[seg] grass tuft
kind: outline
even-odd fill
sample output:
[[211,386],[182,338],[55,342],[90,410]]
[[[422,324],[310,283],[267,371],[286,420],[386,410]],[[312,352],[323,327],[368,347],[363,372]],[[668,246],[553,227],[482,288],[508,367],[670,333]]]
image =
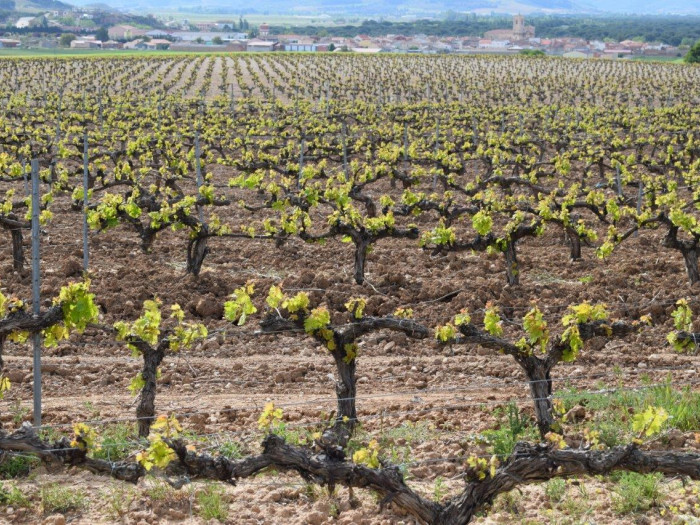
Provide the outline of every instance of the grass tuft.
[[223,488],[216,485],[208,485],[206,488],[197,494],[196,498],[199,508],[198,512],[201,517],[206,520],[214,519],[218,521],[223,522],[228,518],[228,505]]
[[63,486],[56,483],[52,483],[41,488],[41,494],[40,492],[42,510],[44,514],[50,514],[58,512],[63,513],[71,511],[79,511],[87,508],[87,502],[84,495],[80,492],[76,491],[73,486]]

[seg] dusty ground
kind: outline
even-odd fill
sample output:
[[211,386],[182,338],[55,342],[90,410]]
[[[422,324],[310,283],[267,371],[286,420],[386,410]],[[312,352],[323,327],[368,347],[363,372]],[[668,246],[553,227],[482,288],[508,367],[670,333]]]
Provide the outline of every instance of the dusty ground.
[[[412,306],[417,318],[435,326],[466,306],[476,312],[489,300],[512,307],[510,317],[517,320],[534,296],[553,322],[568,303],[605,298],[614,316],[631,318],[650,312],[655,325],[625,340],[603,341],[573,364],[557,368],[555,389],[571,386],[581,389],[640,386],[643,377],[656,384],[668,378],[697,390],[697,357],[676,355],[665,343],[674,299],[696,293],[688,288],[680,257],[660,247],[653,233],[645,232],[603,263],[586,250],[584,262],[568,263],[568,249],[554,232],[521,245],[522,286],[506,287],[500,258],[463,255],[435,259],[408,241],[381,241],[370,258],[367,287],[351,284],[350,252],[343,243],[311,247],[295,240],[280,248],[264,241],[212,240],[212,251],[198,280],[183,274],[184,240],[171,232],[160,236],[151,254],[140,253],[134,234],[120,228],[91,236],[91,275],[105,324],[138,315],[141,302],[156,295],[167,305],[180,302],[193,318],[203,320],[214,334],[192,351],[166,357],[156,403],[158,412],[179,414],[186,430],[240,443],[244,452],[255,453],[259,439],[255,424],[263,405],[270,400],[283,408],[289,428],[312,429],[334,409],[333,363],[310,339],[296,334],[255,335],[255,322],[238,329],[221,320],[221,304],[235,287],[254,279],[259,291],[280,282],[288,289],[311,289],[312,298],[339,310],[350,295],[369,296],[369,313],[385,314],[400,306]],[[433,495],[438,476],[446,494],[459,490],[458,463],[439,460],[486,449],[474,444],[473,436],[497,424],[492,411],[512,399],[529,412],[526,384],[517,366],[506,356],[494,356],[473,347],[440,348],[430,341],[412,341],[401,335],[377,334],[364,339],[358,365],[358,410],[366,431],[373,435],[403,428],[402,457],[420,463],[409,467],[412,485]],[[81,420],[117,420],[133,418],[134,404],[126,386],[142,365],[126,349],[95,329],[44,353],[44,424],[69,433],[71,423]],[[263,475],[229,489],[229,523],[413,523],[390,508],[378,513],[373,495],[355,490],[362,505],[351,509],[345,488],[333,499],[291,475]],[[55,482],[76,485],[86,498],[86,507],[66,513],[69,521],[79,523],[120,521],[131,523],[202,522],[194,492],[202,491],[203,483],[165,497],[162,504],[149,496],[149,479],[133,489],[133,502],[117,511],[109,501],[123,501],[133,488],[85,472],[47,473],[40,469],[18,484],[35,498],[32,510],[5,508],[5,519],[12,523],[41,521],[39,487]],[[542,487],[526,487],[498,502],[483,523],[524,522],[668,523],[661,513],[674,499],[691,503],[698,496],[679,497],[675,482],[663,484],[671,495],[662,504],[644,513],[617,517],[610,509],[611,481],[587,480],[570,488],[566,506],[549,504]],[[48,300],[73,273],[80,254],[79,217],[63,201],[42,240],[42,296]],[[8,344],[5,367],[14,387],[2,403],[1,419],[7,429],[31,418],[31,359],[28,347]],[[6,292],[27,296],[30,276],[13,274],[5,263],[1,281]],[[439,300],[456,289],[461,291],[447,303]],[[422,430],[404,431],[414,421]]]
[[[366,286],[352,284],[351,247],[336,240],[321,247],[292,240],[280,247],[262,240],[214,239],[201,276],[185,276],[185,236],[171,232],[160,233],[150,254],[141,253],[135,232],[121,227],[90,236],[90,274],[104,324],[137,318],[143,301],[158,296],[166,307],[179,302],[191,318],[206,323],[212,335],[193,350],[166,357],[156,399],[157,411],[178,415],[189,437],[207,451],[234,444],[243,455],[257,452],[260,440],[256,419],[269,400],[284,409],[284,419],[294,437],[301,439],[324,422],[335,407],[332,359],[309,338],[298,334],[256,335],[257,319],[237,328],[222,320],[222,303],[238,286],[254,280],[260,310],[269,285],[281,283],[286,290],[308,290],[314,302],[324,302],[339,320],[345,303],[352,296],[368,297],[368,314],[385,315],[400,307],[413,308],[416,318],[433,327],[467,307],[477,320],[489,300],[503,308],[508,336],[520,337],[518,322],[534,298],[554,327],[568,305],[586,300],[606,302],[613,318],[632,320],[649,313],[654,324],[623,340],[594,341],[574,364],[560,364],[553,374],[560,399],[575,390],[633,389],[672,380],[675,387],[699,391],[699,357],[674,353],[664,339],[672,327],[670,314],[678,297],[697,297],[698,287],[690,289],[680,254],[662,248],[659,233],[647,231],[623,244],[606,262],[596,259],[592,249],[585,248],[583,261],[571,263],[564,239],[556,229],[520,243],[521,286],[506,287],[502,257],[468,253],[436,257],[418,247],[416,241],[380,240],[369,258]],[[503,408],[510,400],[531,415],[527,384],[514,360],[470,346],[439,347],[432,341],[413,341],[400,334],[378,333],[363,339],[358,359],[358,412],[363,425],[362,442],[378,436],[386,445],[387,459],[405,466],[412,486],[437,499],[456,494],[463,484],[458,476],[465,455],[490,453],[478,436],[503,421]],[[30,507],[0,505],[0,521],[10,523],[206,523],[199,495],[213,488],[198,481],[176,493],[152,478],[134,487],[82,471],[47,472],[42,466],[16,481],[3,481],[5,488],[16,486],[30,499]],[[106,429],[133,423],[135,403],[126,387],[142,363],[105,333],[92,329],[43,353],[43,420],[47,434],[68,433],[73,422],[90,421],[104,433]],[[544,485],[526,487],[498,498],[481,523],[698,523],[698,483],[661,482],[662,497],[649,510],[624,514],[614,511],[618,484],[606,479],[584,479],[571,482],[558,502],[549,497]],[[415,523],[391,506],[380,511],[374,494],[357,490],[352,506],[346,488],[332,496],[295,476],[267,473],[225,489],[226,522],[239,524]],[[53,207],[55,217],[42,234],[42,297],[46,307],[67,280],[80,278],[82,215],[71,210],[65,195]],[[202,71],[214,60],[211,82],[192,81],[194,61],[152,67],[177,91],[194,96],[204,86],[210,98],[219,84],[235,83],[235,97],[254,87],[252,72],[276,77],[268,63],[241,64],[244,86],[235,81],[228,58],[205,59]],[[0,403],[0,420],[7,431],[31,419],[32,371],[28,345],[5,345],[5,370],[14,387]],[[8,236],[1,231],[0,284],[6,294],[30,298],[31,275],[11,272]],[[70,510],[58,512],[45,508],[42,492],[56,484],[85,498]],[[652,446],[698,449],[694,428],[670,439],[665,435]],[[118,90],[140,82],[141,77],[121,74]],[[239,223],[245,213],[231,206],[224,218]]]

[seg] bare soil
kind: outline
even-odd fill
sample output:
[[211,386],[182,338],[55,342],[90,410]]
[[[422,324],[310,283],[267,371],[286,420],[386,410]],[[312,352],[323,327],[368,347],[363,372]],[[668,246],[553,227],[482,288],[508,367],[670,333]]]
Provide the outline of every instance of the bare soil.
[[[351,296],[367,296],[369,314],[386,315],[400,306],[413,308],[415,317],[434,327],[466,307],[477,317],[488,301],[500,305],[507,319],[507,334],[518,335],[518,321],[535,298],[554,327],[568,304],[605,300],[613,317],[633,319],[649,313],[654,325],[624,340],[596,341],[576,362],[555,368],[555,389],[571,386],[583,390],[641,386],[643,377],[656,384],[670,377],[676,384],[698,390],[698,357],[673,353],[664,338],[672,328],[670,314],[676,299],[698,294],[688,286],[681,256],[662,247],[656,232],[645,232],[620,247],[607,262],[596,259],[592,249],[584,249],[584,260],[572,264],[564,239],[555,230],[520,244],[521,286],[506,287],[502,258],[460,253],[437,257],[419,248],[414,241],[380,240],[369,258],[366,286],[353,284],[350,246],[334,241],[322,246],[292,240],[280,247],[263,240],[211,239],[211,252],[198,279],[184,274],[186,237],[172,231],[160,234],[150,254],[141,253],[136,235],[122,226],[90,237],[90,274],[104,324],[137,318],[143,301],[157,296],[165,306],[180,303],[190,317],[206,323],[212,335],[192,351],[166,357],[156,399],[157,411],[179,415],[186,431],[239,441],[247,454],[258,451],[257,419],[266,401],[284,408],[284,419],[291,428],[310,428],[328,418],[335,407],[332,361],[324,350],[302,334],[256,335],[256,320],[241,328],[222,320],[222,304],[235,288],[254,280],[260,310],[268,286],[281,283],[286,290],[308,289],[314,302],[325,302],[337,321],[343,318],[344,304]],[[496,425],[494,409],[513,399],[530,414],[527,386],[518,366],[508,356],[495,356],[474,346],[438,347],[433,341],[412,341],[402,335],[384,333],[367,336],[361,343],[358,364],[358,412],[365,431],[375,434],[411,424],[424,425],[430,430],[409,443],[411,461],[421,462],[469,453],[486,453],[485,446],[474,445],[473,436]],[[69,433],[72,422],[127,420],[134,417],[135,402],[126,387],[142,365],[126,348],[95,328],[43,353],[43,423]],[[267,474],[226,489],[230,523],[359,523],[374,524],[415,523],[390,505],[380,512],[372,493],[355,491],[360,504],[354,509],[344,488],[332,497],[292,475]],[[129,486],[84,472],[45,472],[42,468],[17,484],[38,502],[40,487],[56,482],[86,495],[87,507],[65,513],[70,523],[204,523],[196,496],[206,485],[199,483],[161,501],[148,495],[154,479],[142,480],[121,517],[108,502]],[[497,502],[492,512],[478,523],[669,523],[662,510],[679,503],[698,504],[697,494],[679,496],[678,481],[663,482],[668,496],[663,505],[639,514],[617,516],[610,508],[614,484],[605,480],[584,480],[585,494],[576,484],[568,487],[572,506],[549,505],[542,486],[527,487]],[[67,280],[79,278],[82,249],[80,213],[71,211],[67,197],[61,197],[54,208],[55,218],[42,235],[42,295],[46,307]],[[31,351],[28,345],[6,344],[5,369],[14,386],[0,405],[0,420],[7,430],[31,419],[32,371]],[[409,467],[410,483],[431,496],[439,476],[451,495],[461,488],[459,461],[438,462]],[[30,297],[31,274],[12,272],[8,243],[3,242],[0,282],[6,294]],[[41,516],[37,502],[32,509],[0,508],[0,519],[10,523],[60,523],[60,518]],[[691,431],[685,438],[686,447],[698,447]],[[231,206],[231,221],[246,213]],[[407,446],[406,437],[396,439],[397,446]]]

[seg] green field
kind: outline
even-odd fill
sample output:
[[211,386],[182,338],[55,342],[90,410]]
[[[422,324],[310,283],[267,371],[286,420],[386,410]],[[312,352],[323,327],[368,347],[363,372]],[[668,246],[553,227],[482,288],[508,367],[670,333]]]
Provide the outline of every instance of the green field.
[[[105,57],[134,56],[142,56],[146,57],[158,55],[197,54],[207,53],[205,52],[194,52],[159,50],[118,50],[110,49],[106,50],[96,49],[69,49],[65,48],[49,49],[38,49],[0,49],[0,57],[49,57],[53,56],[58,57],[95,56]],[[222,54],[220,52],[210,54]]]
[[681,57],[664,57],[658,56],[660,57],[650,56],[643,56],[639,57],[634,57],[632,60],[636,61],[649,62],[675,63],[680,64],[684,63],[684,59]]
[[62,48],[50,49],[38,48],[34,49],[4,48],[0,48],[0,57],[21,57],[50,56],[80,56],[84,55],[95,56],[118,56],[127,54],[132,56],[141,54],[146,55],[169,53],[165,51],[119,50],[83,49],[76,49]]

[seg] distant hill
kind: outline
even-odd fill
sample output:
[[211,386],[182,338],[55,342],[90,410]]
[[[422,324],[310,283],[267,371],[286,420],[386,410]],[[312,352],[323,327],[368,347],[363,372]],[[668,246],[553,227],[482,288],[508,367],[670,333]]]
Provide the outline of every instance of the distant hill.
[[3,3],[14,3],[14,10],[21,11],[50,10],[57,10],[70,9],[74,6],[70,4],[56,0],[10,0]]
[[56,0],[0,0],[0,10],[9,11],[15,11],[29,13],[51,10],[66,10],[74,7],[70,4]]
[[[142,11],[135,11],[125,12],[115,8],[106,3],[93,0],[89,2],[83,2],[83,6],[88,6],[94,9],[92,17],[95,27],[106,27],[117,24],[135,24],[156,29],[165,29],[163,22]],[[7,21],[14,22],[18,15],[39,15],[51,11],[69,11],[76,6],[57,0],[0,0],[0,21]],[[31,32],[36,28],[12,28],[17,32]],[[50,27],[45,30],[60,31],[55,27]]]
[[[670,14],[700,14],[700,1],[696,0],[496,0],[300,0],[294,2],[281,2],[277,0],[259,0],[252,4],[246,0],[101,0],[101,2],[122,10],[138,10],[142,12],[152,12],[160,10],[214,13],[254,13],[339,14],[372,15],[383,14],[391,16],[407,15],[436,14],[452,10],[458,12],[475,11],[486,15],[492,11],[502,13],[563,13],[568,14],[587,13]],[[95,2],[95,0],[72,0],[73,4],[83,6]]]
[[116,9],[115,8],[105,3],[101,2],[95,2],[91,3],[88,3],[81,7],[84,7],[106,11],[113,11]]
[[700,14],[700,3],[696,0],[616,0],[612,2],[609,0],[580,0],[579,3],[583,8],[589,8],[604,12],[626,13],[633,14],[664,14],[668,13],[681,14]]

